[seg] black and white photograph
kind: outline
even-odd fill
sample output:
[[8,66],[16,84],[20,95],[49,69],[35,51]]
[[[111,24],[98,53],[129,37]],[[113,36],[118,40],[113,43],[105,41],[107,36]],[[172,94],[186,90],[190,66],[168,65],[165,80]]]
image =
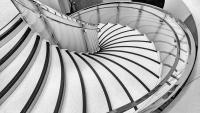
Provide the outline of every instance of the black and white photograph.
[[198,48],[200,32],[200,0],[0,0],[0,113],[200,113],[200,51]]

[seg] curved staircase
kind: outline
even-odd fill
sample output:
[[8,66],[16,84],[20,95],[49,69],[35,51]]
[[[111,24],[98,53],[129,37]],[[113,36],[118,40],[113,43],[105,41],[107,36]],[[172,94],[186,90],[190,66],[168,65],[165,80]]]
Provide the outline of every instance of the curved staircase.
[[[127,112],[126,113],[140,112],[144,110],[149,106],[159,101],[160,98],[165,96],[175,88],[178,80],[181,79],[182,73],[187,64],[187,62],[189,55],[188,47],[186,38],[181,39],[178,46],[170,43],[175,41],[170,39],[166,41],[161,39],[153,41],[149,39],[150,34],[144,33],[146,28],[140,32],[141,27],[133,28],[125,25],[108,23],[98,23],[98,37],[100,50],[93,53],[87,53],[72,51],[67,50],[69,49],[63,49],[58,46],[53,44],[44,37],[42,37],[36,32],[18,15],[0,33],[0,113],[25,113],[29,112],[34,113],[104,113],[108,112],[113,113]],[[166,44],[172,48],[169,48],[160,44]],[[175,67],[174,72],[170,69]],[[182,36],[182,31],[180,31],[180,36]],[[171,52],[166,52],[170,50]]]
[[[140,98],[149,92],[160,82],[160,78],[162,65],[160,62],[159,55],[155,48],[154,44],[143,34],[138,31],[127,26],[116,25],[111,23],[103,24],[99,24],[100,33],[98,33],[101,50],[93,54],[70,52],[64,49],[59,49],[56,45],[51,45],[47,40],[43,39],[36,33],[32,32],[30,27],[21,20],[18,16],[16,19],[16,23],[11,23],[15,29],[9,29],[2,35],[3,39],[0,41],[8,40],[7,43],[1,45],[1,59],[2,63],[1,68],[2,70],[0,75],[1,85],[1,103],[0,112],[20,112],[24,113],[30,110],[33,112],[38,113],[42,112],[49,113],[54,112],[60,108],[62,102],[62,107],[61,112],[79,113],[83,112],[92,113],[96,112],[101,113],[107,112],[138,99]],[[14,32],[15,34],[14,38],[10,36]],[[99,107],[101,110],[96,111]],[[144,55],[148,52],[148,56]],[[135,111],[139,108],[135,107]]]

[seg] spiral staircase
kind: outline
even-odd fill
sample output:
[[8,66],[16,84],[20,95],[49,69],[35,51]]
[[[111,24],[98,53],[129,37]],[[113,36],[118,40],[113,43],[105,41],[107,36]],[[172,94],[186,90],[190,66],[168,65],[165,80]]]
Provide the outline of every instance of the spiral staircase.
[[[17,15],[5,28],[0,31],[0,113],[24,113],[28,112],[35,113],[120,113],[149,113],[155,111],[180,89],[187,79],[194,63],[195,52],[194,41],[192,35],[185,25],[166,12],[160,9],[150,5],[140,3],[118,2],[101,4],[84,9],[77,12],[68,17],[63,15],[44,5],[37,1],[30,1],[41,9],[53,14],[56,18],[50,20],[60,23],[62,18],[62,24],[73,29],[79,29],[84,36],[72,35],[76,37],[70,37],[73,30],[69,31],[66,36],[61,36],[65,39],[57,38],[56,32],[63,32],[61,31],[55,31],[51,24],[48,26],[55,33],[53,37],[46,36],[37,30],[37,25],[30,24],[29,17],[18,7],[21,13]],[[30,7],[27,7],[17,0],[12,0],[16,6],[21,5],[26,10],[35,13]],[[81,26],[69,25],[63,22],[79,23]],[[39,12],[40,17],[47,18],[48,14]],[[97,32],[97,35],[89,35],[89,33],[94,33]],[[84,32],[89,29],[94,32]],[[93,30],[87,27],[92,25]],[[80,42],[73,42],[75,40]]]

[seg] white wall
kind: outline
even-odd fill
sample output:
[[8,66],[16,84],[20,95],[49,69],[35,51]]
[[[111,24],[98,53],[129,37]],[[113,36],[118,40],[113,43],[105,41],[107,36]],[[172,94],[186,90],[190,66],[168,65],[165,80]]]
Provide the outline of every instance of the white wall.
[[[199,90],[200,84],[200,63],[200,50],[199,48],[197,57],[197,61],[196,63],[193,71],[190,78],[187,83],[185,88],[183,90],[173,102],[165,109],[163,113],[199,113],[200,109],[200,88]],[[200,37],[200,0],[182,0],[182,1],[185,5],[189,9],[193,16],[195,21],[198,33],[198,37]],[[177,12],[182,12],[182,10],[179,10],[175,12],[179,13]],[[179,6],[175,6],[172,4],[173,7],[175,7],[179,8]],[[198,40],[198,45],[200,45],[200,40]],[[176,0],[171,0],[172,1],[176,1]],[[180,1],[181,0],[177,0],[178,1]]]
[[[187,8],[182,0],[165,0],[164,10],[166,10],[172,14],[174,14],[172,15],[182,20],[183,21],[191,14],[188,8]],[[188,1],[190,0],[186,0]]]

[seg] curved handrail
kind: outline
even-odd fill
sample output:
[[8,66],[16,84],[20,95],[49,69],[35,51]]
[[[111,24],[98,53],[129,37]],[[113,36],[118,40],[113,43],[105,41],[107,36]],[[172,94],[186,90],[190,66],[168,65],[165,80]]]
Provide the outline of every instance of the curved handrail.
[[[71,18],[73,21],[72,17],[66,16],[68,15],[63,15],[63,14],[59,12],[56,12],[56,10],[52,9],[54,12],[54,13],[50,11],[50,9],[51,7],[46,6],[48,5],[43,4],[38,1],[34,0],[31,0],[34,4],[39,6],[41,8],[47,11],[52,14],[60,17],[64,19],[66,19],[70,21],[72,20],[68,19]],[[78,19],[74,19],[76,23],[77,22],[78,22],[82,24],[93,26],[98,26],[95,24],[88,23],[82,20]],[[67,18],[62,17],[64,16],[67,17]],[[59,13],[60,15],[57,14]]]
[[191,33],[188,31],[190,31],[188,27],[182,22],[178,19],[176,20],[178,25],[182,28],[185,34],[188,41],[189,48],[189,52],[191,55],[191,47],[192,49],[191,45],[191,41],[189,37],[193,37]]
[[[51,17],[43,14],[41,14],[35,11],[24,5],[20,2],[16,0],[13,1],[15,1],[25,8],[29,10],[34,13],[40,17],[41,16],[45,18],[48,18],[54,21],[58,22],[62,24],[66,24],[65,25],[77,28],[84,29],[94,30],[98,30],[98,28],[94,28],[82,27],[69,24],[63,22],[57,21]],[[48,11],[49,13],[54,14],[52,13]],[[85,23],[81,23],[79,24],[83,24]],[[66,18],[61,18],[64,19]],[[57,14],[56,16],[58,16]],[[41,6],[41,8],[42,8],[42,7]],[[60,17],[60,16],[59,15],[59,17]]]
[[[113,4],[116,3],[117,5],[118,6],[103,7],[102,9],[106,8],[115,7],[121,7],[132,8],[143,11],[147,12],[157,17],[167,24],[168,26],[172,31],[175,36],[175,41],[177,45],[176,48],[177,49],[176,54],[175,60],[172,65],[170,70],[157,86],[153,88],[150,92],[134,102],[129,103],[123,106],[112,111],[109,112],[112,113],[120,113],[128,110],[138,105],[154,94],[168,81],[171,76],[176,70],[176,68],[179,62],[180,58],[180,53],[181,49],[180,44],[180,39],[178,38],[178,34],[176,32],[173,28],[173,26],[169,24],[169,22],[164,19],[156,14],[143,9],[131,7],[121,6],[118,4],[123,3],[129,3],[131,2],[116,2],[112,3],[106,3],[95,6],[96,7],[97,7],[101,5]],[[187,32],[187,29],[181,24],[177,18],[171,17],[173,16],[169,13],[161,9],[154,6],[142,3],[131,3],[132,4],[142,5],[153,8],[160,11],[162,13],[168,16],[170,16],[171,19],[175,19],[176,23],[178,23],[178,26],[185,30],[184,34],[189,35],[185,32]],[[77,26],[67,24],[56,20],[50,17],[43,14],[40,14],[33,10],[27,7],[20,3],[23,6],[33,12],[37,14],[39,14],[39,16],[44,16],[42,17],[48,18],[63,24],[68,25],[72,27],[88,29],[92,30],[89,28],[88,28]],[[186,36],[187,39],[189,44],[189,49],[191,52],[191,48],[189,36]],[[17,0],[15,0],[15,1],[19,3]],[[80,12],[77,13],[81,14]],[[93,9],[96,10],[98,9]],[[100,7],[99,9],[101,9]],[[83,10],[85,10],[84,8]],[[85,13],[87,13],[86,11]],[[56,16],[58,16],[57,14]]]
[[[57,12],[61,15],[58,15],[55,11],[54,13],[50,11],[48,7],[46,5],[38,3],[38,2],[33,0],[36,5],[38,5],[43,9],[49,12],[50,13],[60,17],[64,19],[66,19],[71,20],[69,18],[72,18],[66,15],[62,15],[64,14]],[[88,23],[82,20],[76,19],[75,18],[75,22],[78,22],[82,23],[93,26],[98,26],[96,24]],[[67,18],[62,17],[64,16],[67,17]],[[53,10],[54,10],[54,9],[53,8]],[[73,20],[74,19],[72,19],[72,20]]]
[[[121,1],[123,2],[114,2],[102,3],[95,5],[90,6],[82,9],[78,11],[77,12],[70,15],[72,18],[73,16],[74,15],[79,12],[79,13],[83,11],[91,8],[100,6],[104,5],[113,4],[118,4],[122,3],[133,4],[142,5],[153,8],[162,12],[168,15],[170,15],[171,18],[175,18],[172,14],[165,10],[163,10],[163,9],[150,4],[143,3],[139,2],[125,2]],[[176,18],[176,19],[180,20],[177,18]]]
[[[109,112],[110,113],[120,113],[128,110],[136,106],[144,101],[151,96],[156,92],[168,81],[171,76],[176,70],[176,68],[179,62],[180,56],[180,49],[181,51],[180,44],[180,38],[179,40],[178,35],[171,25],[164,19],[156,14],[156,13],[149,12],[143,9],[136,8],[136,9],[140,10],[145,11],[152,14],[153,15],[159,18],[169,26],[169,27],[172,31],[175,36],[175,38],[174,36],[177,45],[176,48],[177,49],[176,53],[176,57],[174,62],[170,70],[157,86],[147,94],[143,96],[143,97],[139,99],[134,102],[127,104],[121,107]],[[99,6],[111,4],[118,4],[115,6],[111,6],[101,8],[103,9],[104,8],[123,7],[127,7],[118,5],[122,3],[142,5],[153,8],[168,16],[172,19],[174,19],[177,23],[181,21],[180,20],[174,17],[168,12],[160,8],[147,4],[135,2],[113,2],[111,3],[104,3],[88,7],[81,10],[76,13],[75,13],[71,15],[72,17],[76,15],[76,16],[80,16],[81,14],[86,13],[90,11],[96,11],[97,9],[101,9],[100,7]],[[178,24],[178,26],[184,29],[183,26],[182,26]],[[189,41],[187,36],[186,35],[189,44],[190,43],[190,39]],[[89,8],[93,8],[93,9],[86,11],[87,9],[91,9]],[[130,8],[134,8],[135,7],[128,7]],[[191,47],[189,49],[191,52]],[[98,7],[96,8],[93,7]]]

